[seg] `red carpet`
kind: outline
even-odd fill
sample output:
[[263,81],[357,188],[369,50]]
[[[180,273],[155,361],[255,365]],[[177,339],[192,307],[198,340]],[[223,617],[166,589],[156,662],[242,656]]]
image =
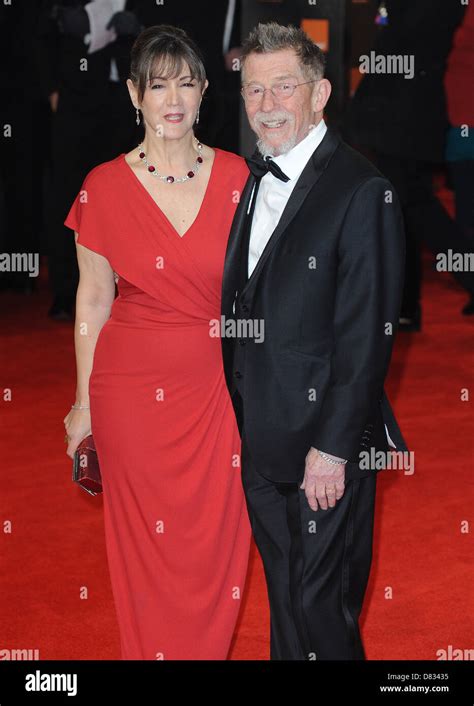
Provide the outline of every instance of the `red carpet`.
[[[426,256],[423,298],[423,333],[398,335],[387,391],[410,448],[415,451],[415,474],[406,476],[402,471],[386,471],[379,475],[373,566],[362,625],[368,659],[438,659],[437,650],[472,648],[472,608],[474,604],[472,573],[472,534],[462,528],[471,518],[473,505],[473,423],[472,402],[461,400],[462,390],[467,388],[473,396],[473,346],[474,320],[459,315],[467,297],[448,276],[434,273]],[[39,659],[120,659],[119,643],[107,567],[102,524],[102,499],[90,497],[71,482],[71,460],[65,454],[63,419],[75,398],[75,368],[72,324],[50,322],[46,315],[50,300],[44,276],[37,293],[30,296],[1,293],[2,341],[0,356],[0,390],[11,390],[12,401],[2,401],[2,586],[0,650],[39,649]],[[268,659],[268,612],[263,572],[259,557],[253,546],[245,597],[230,659]]]

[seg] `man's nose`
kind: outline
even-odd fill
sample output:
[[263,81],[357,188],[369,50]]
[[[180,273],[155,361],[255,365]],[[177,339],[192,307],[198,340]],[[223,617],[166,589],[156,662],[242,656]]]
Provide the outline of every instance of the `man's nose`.
[[261,110],[267,112],[273,109],[275,105],[275,98],[271,90],[272,89],[266,89],[263,95],[261,105]]

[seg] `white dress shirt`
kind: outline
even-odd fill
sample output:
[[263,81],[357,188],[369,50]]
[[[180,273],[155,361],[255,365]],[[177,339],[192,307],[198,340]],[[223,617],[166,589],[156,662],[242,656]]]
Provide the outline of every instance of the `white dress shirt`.
[[[291,194],[305,166],[325,136],[327,129],[326,123],[322,119],[302,140],[286,153],[272,158],[289,178],[288,182],[282,181],[269,172],[262,177],[257,196],[250,234],[248,265],[248,276],[250,277],[267,243],[275,229]],[[395,448],[394,444],[385,425],[386,434],[389,444]],[[342,460],[341,458],[327,453],[328,456],[337,460]],[[253,197],[253,193],[248,208],[249,213]]]
[[250,276],[257,263],[259,258],[278,223],[288,200],[307,162],[322,140],[327,130],[326,123],[322,120],[310,131],[307,136],[288,152],[272,159],[289,178],[289,182],[284,182],[277,178],[270,172],[262,177],[257,196],[251,230],[249,246],[248,276]]

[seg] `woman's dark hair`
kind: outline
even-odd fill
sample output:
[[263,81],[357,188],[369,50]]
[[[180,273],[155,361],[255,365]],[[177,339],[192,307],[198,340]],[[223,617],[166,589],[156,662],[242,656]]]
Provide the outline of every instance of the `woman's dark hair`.
[[161,76],[165,78],[175,78],[179,76],[185,63],[188,65],[192,78],[197,80],[203,89],[206,77],[202,54],[197,46],[184,30],[170,25],[156,25],[146,29],[136,38],[131,51],[130,78],[137,88],[140,102],[142,101],[147,84],[153,76]]

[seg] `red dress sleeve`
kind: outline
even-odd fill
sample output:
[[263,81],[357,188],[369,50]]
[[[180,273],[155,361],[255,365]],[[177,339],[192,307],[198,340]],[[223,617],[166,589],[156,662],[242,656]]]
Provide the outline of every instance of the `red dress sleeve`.
[[98,165],[87,174],[65,220],[64,225],[78,233],[78,243],[107,258],[108,258],[106,212],[104,212],[104,204],[106,195],[101,185],[101,165]]

